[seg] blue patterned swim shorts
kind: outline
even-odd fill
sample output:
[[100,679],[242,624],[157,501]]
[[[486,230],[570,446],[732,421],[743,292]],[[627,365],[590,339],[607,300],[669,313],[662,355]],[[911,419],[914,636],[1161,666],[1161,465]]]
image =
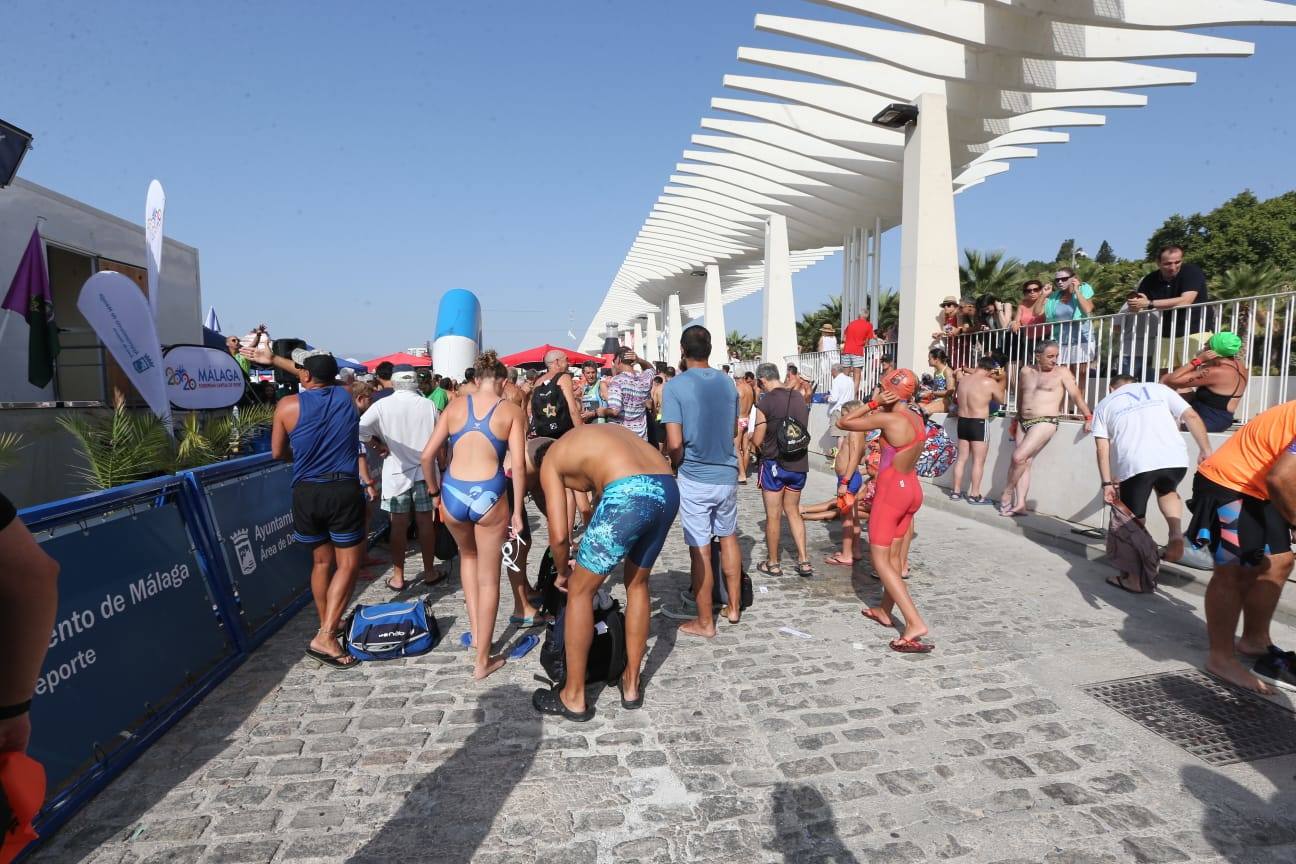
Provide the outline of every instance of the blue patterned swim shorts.
[[598,505],[584,534],[576,558],[577,564],[595,574],[607,577],[623,558],[640,567],[651,568],[659,555],[679,509],[679,495],[675,479],[672,475],[631,475],[604,486]]

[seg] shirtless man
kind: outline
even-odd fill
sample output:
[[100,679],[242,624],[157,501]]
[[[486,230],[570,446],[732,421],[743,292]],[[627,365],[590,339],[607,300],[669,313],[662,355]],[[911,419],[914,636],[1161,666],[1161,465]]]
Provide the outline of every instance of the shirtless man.
[[[583,723],[594,716],[586,701],[585,680],[588,657],[594,634],[593,607],[595,591],[623,559],[627,600],[625,619],[627,665],[620,682],[622,708],[636,709],[642,706],[641,665],[645,654],[650,618],[649,576],[679,509],[679,495],[675,480],[657,450],[632,431],[618,424],[579,426],[546,448],[537,448],[534,458],[539,472],[539,496],[547,515],[550,548],[559,579],[568,594],[564,630],[567,679],[561,688],[535,690],[532,701],[535,710]],[[566,490],[591,493],[599,502],[572,562]]]
[[1085,418],[1085,432],[1091,429],[1092,414],[1070,369],[1058,365],[1059,345],[1055,340],[1044,340],[1036,346],[1036,363],[1022,368],[1019,374],[1018,403],[1018,418],[1014,421],[1016,445],[1006,486],[1000,501],[999,511],[1002,516],[1013,517],[1025,514],[1030,482],[1030,470],[1033,460],[1049,442],[1059,428],[1065,397],[1070,395]]
[[978,505],[993,503],[981,495],[981,485],[988,448],[987,431],[991,401],[1005,402],[1005,381],[990,357],[982,357],[974,368],[958,372],[956,396],[959,412],[957,424],[958,454],[954,468],[951,499],[957,500],[962,497],[960,492],[965,469],[971,455],[971,476],[968,488],[967,502]]
[[736,384],[739,398],[738,423],[738,433],[735,439],[735,446],[739,459],[739,485],[746,485],[748,468],[750,464],[751,430],[751,416],[756,400],[754,381],[744,376],[737,379]]
[[793,364],[788,364],[786,378],[784,383],[787,388],[796,390],[800,392],[808,405],[812,403],[815,383],[801,375],[797,366]]

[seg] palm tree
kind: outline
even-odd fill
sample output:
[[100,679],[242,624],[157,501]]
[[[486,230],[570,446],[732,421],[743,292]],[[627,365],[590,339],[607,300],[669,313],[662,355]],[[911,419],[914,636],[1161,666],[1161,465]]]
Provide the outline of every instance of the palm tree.
[[726,337],[726,341],[731,354],[744,361],[754,360],[760,355],[761,339],[743,334],[736,330],[731,330]]
[[973,298],[988,294],[1000,299],[1017,296],[1018,285],[1023,279],[1023,266],[1017,258],[1006,257],[1004,250],[997,250],[986,253],[971,249],[964,249],[965,263],[959,269],[961,293],[964,297]]
[[84,482],[87,489],[102,490],[143,479],[159,472],[159,463],[163,461],[171,445],[163,424],[151,412],[133,413],[126,408],[125,399],[119,399],[112,414],[107,417],[68,414],[58,418],[59,425],[76,439],[86,465],[73,468],[74,474]]
[[1273,265],[1267,265],[1261,268],[1244,265],[1239,265],[1227,271],[1217,279],[1211,290],[1216,299],[1234,299],[1267,295],[1290,290],[1293,281],[1292,277]]
[[797,325],[797,340],[801,353],[811,353],[817,351],[821,328],[827,323],[835,327],[840,326],[842,315],[842,295],[832,295],[817,309],[803,315],[801,320]]
[[22,434],[14,432],[0,434],[0,471],[9,468],[17,461],[19,451],[23,449]]

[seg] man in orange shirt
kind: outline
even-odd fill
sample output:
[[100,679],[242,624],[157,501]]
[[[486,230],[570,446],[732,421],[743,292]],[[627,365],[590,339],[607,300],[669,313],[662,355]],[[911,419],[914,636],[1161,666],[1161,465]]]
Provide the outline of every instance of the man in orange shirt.
[[[1296,520],[1296,399],[1264,412],[1246,424],[1200,466],[1194,481],[1189,535],[1197,546],[1209,544],[1214,556],[1214,571],[1205,596],[1209,645],[1208,672],[1234,685],[1266,695],[1273,691],[1258,675],[1288,689],[1296,690],[1296,652],[1284,652],[1272,645],[1268,629],[1281,592],[1294,567],[1290,531]],[[1256,660],[1253,675],[1239,661],[1237,653]],[[1239,614],[1243,619],[1243,636],[1234,642]]]

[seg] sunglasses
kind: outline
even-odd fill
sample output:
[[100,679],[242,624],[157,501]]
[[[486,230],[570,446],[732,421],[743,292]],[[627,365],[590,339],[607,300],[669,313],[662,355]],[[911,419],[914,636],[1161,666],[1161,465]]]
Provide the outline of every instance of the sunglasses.
[[1056,284],[1063,284],[1070,281],[1073,277],[1067,276],[1069,277],[1055,277],[1053,281]]
[[1037,287],[1033,288],[1027,288],[1023,289],[1023,293],[1030,294],[1036,293],[1040,293],[1041,289]]

